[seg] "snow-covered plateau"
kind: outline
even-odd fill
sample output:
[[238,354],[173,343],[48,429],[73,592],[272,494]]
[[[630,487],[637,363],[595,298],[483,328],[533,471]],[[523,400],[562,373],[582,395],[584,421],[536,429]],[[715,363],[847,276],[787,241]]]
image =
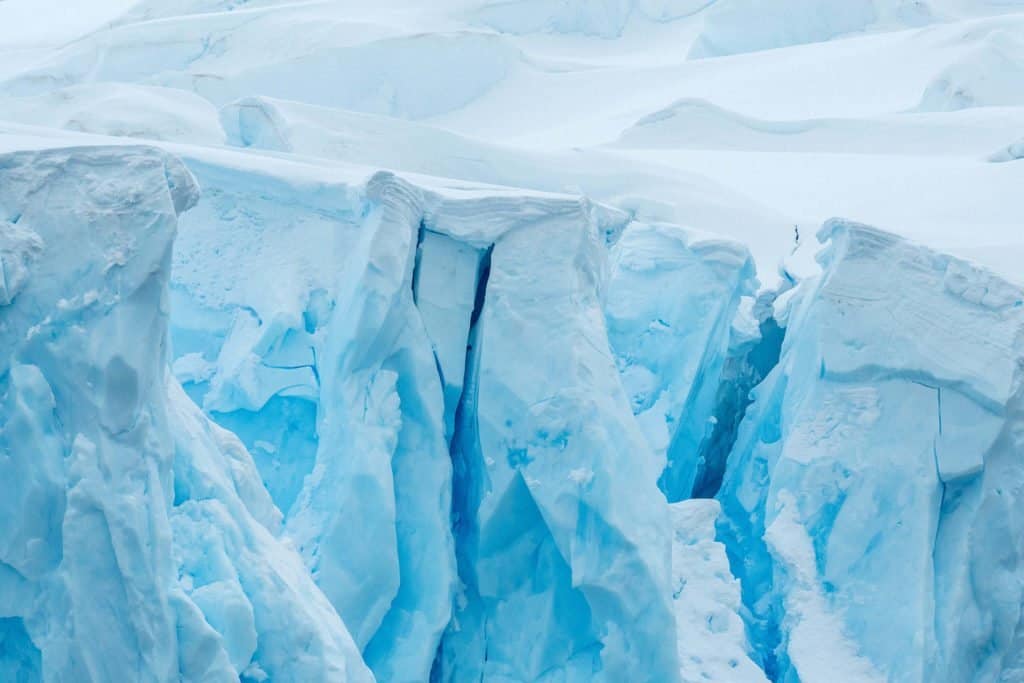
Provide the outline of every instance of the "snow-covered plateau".
[[1024,0],[42,0],[0,0],[0,683],[1024,683]]

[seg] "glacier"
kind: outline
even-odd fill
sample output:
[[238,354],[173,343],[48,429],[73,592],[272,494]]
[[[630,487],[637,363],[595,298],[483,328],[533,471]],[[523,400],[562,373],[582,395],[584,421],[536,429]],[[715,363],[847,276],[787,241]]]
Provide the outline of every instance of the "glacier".
[[1015,683],[1024,680],[1024,285],[1020,284],[1024,9],[1020,0],[787,0],[770,5],[746,0],[446,0],[420,5],[401,0],[93,0],[74,12],[54,0],[3,0],[0,12],[0,682],[671,683]]

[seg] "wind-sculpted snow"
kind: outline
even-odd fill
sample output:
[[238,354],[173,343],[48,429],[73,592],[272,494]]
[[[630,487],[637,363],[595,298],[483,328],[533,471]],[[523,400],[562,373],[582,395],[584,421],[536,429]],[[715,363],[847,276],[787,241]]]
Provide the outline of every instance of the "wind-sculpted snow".
[[1010,24],[1007,28],[987,26],[983,23],[973,32],[982,34],[977,46],[948,66],[931,81],[923,94],[919,107],[923,111],[945,111],[979,107],[1024,105],[1024,24]]
[[637,23],[641,21],[668,22],[692,15],[712,4],[715,0],[572,0],[554,3],[537,0],[501,0],[484,2],[466,13],[468,19],[511,34],[547,33],[560,34],[579,34],[605,39],[619,38],[631,22]]
[[224,142],[224,134],[218,124],[217,111],[209,102],[191,93],[181,90],[124,84],[98,83],[68,87],[38,96],[5,98],[2,104],[6,120],[97,134],[216,145]]
[[[37,96],[64,87],[110,81],[186,89],[220,106],[255,92],[268,96],[416,119],[437,115],[460,107],[484,93],[521,65],[519,50],[495,34],[466,30],[434,34],[408,33],[380,23],[353,21],[343,9],[298,3],[229,12],[189,15],[148,22],[130,23],[87,35],[48,57],[44,62],[0,84],[0,93],[12,96]],[[293,39],[300,32],[303,40]]]
[[777,48],[804,43],[823,41],[846,34],[863,31],[876,25],[912,26],[925,24],[934,19],[928,3],[899,0],[854,0],[838,3],[827,0],[786,0],[765,5],[754,0],[718,0],[707,13],[703,32],[691,50],[691,57],[708,57]]
[[753,616],[752,631],[778,680],[829,681],[840,670],[852,680],[951,681],[1010,680],[1019,663],[1021,586],[1018,579],[1022,504],[1015,492],[1020,483],[1021,363],[1024,353],[1024,291],[977,267],[861,225],[833,221],[819,235],[830,242],[819,277],[802,283],[793,303],[780,365],[759,388],[731,458],[721,498],[729,522],[730,552]]
[[5,407],[0,434],[5,479],[19,483],[4,500],[0,571],[5,646],[0,671],[16,670],[15,680],[112,681],[127,675],[140,681],[261,679],[371,681],[345,627],[312,582],[297,553],[279,538],[280,514],[261,485],[251,458],[234,436],[212,425],[165,375],[170,254],[178,215],[197,202],[197,185],[179,161],[148,147],[33,150],[0,156],[0,209],[4,216],[3,271],[16,274],[7,283],[5,304],[0,311],[0,338],[10,353],[0,358]]
[[644,117],[622,133],[614,146],[632,149],[663,149],[667,146],[696,150],[709,149],[758,150],[764,152],[786,152],[844,154],[958,155],[975,156],[989,152],[1005,141],[1019,121],[1017,110],[1008,107],[978,108],[951,116],[947,113],[918,112],[860,119],[844,118],[825,118],[801,120],[765,120],[744,116],[715,106],[705,101],[685,99]]

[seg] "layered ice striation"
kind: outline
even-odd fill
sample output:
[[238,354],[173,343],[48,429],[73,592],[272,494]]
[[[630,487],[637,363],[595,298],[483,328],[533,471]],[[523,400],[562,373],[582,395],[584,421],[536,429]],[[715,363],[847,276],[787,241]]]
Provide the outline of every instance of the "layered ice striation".
[[168,281],[178,214],[197,202],[198,186],[180,161],[152,148],[129,147],[25,150],[0,156],[0,210],[3,220],[4,305],[0,310],[0,337],[7,352],[0,360],[0,389],[5,407],[0,416],[0,463],[5,481],[17,482],[4,497],[0,549],[1,671],[17,680],[100,681],[373,680],[347,630],[309,575],[298,553],[280,536],[281,517],[261,484],[251,458],[235,436],[208,421],[167,374]]
[[1024,291],[977,267],[863,225],[833,220],[818,235],[830,243],[822,257],[822,274],[801,284],[793,299],[780,363],[759,387],[731,457],[720,497],[727,522],[722,525],[751,616],[751,631],[771,677],[783,681],[832,681],[839,671],[849,681],[1007,681],[1021,674],[1022,621],[1020,460],[1021,362],[1024,340]]

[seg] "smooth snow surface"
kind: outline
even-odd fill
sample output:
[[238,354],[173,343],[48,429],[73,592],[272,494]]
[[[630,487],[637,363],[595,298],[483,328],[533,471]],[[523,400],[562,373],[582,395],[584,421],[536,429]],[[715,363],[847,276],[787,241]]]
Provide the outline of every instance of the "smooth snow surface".
[[79,3],[0,1],[0,681],[100,683],[196,681],[386,683],[1019,683],[1024,680],[1024,275],[1024,0],[91,0]]

